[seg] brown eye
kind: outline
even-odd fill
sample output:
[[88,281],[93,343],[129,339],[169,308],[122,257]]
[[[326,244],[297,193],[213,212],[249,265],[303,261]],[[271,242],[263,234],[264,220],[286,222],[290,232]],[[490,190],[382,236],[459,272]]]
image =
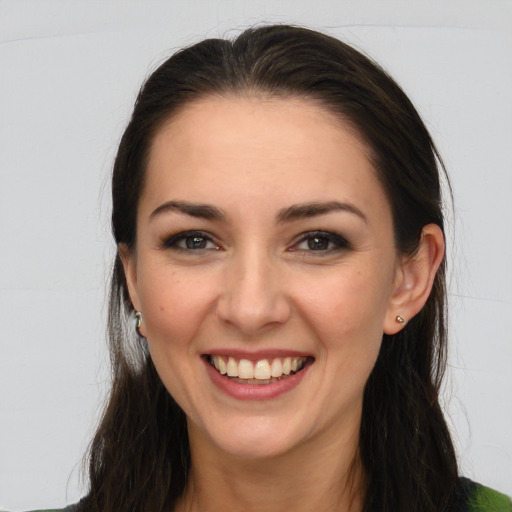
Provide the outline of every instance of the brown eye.
[[319,236],[315,236],[307,239],[307,244],[309,249],[312,250],[327,250],[329,247],[330,241],[328,238]]
[[313,252],[322,253],[329,253],[333,251],[350,249],[350,243],[342,236],[336,233],[320,231],[313,231],[315,232],[304,233],[299,240],[290,250],[293,251]]
[[191,249],[202,249],[206,248],[208,240],[204,237],[198,236],[189,236],[184,239],[185,244],[186,248]]

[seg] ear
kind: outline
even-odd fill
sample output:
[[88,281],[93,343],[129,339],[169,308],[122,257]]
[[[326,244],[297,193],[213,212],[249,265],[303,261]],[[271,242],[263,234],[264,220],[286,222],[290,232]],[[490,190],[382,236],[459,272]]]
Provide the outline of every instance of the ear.
[[[396,271],[394,289],[387,310],[383,329],[386,334],[394,334],[401,330],[405,324],[421,310],[429,297],[433,284],[435,276],[443,260],[445,252],[444,236],[439,226],[435,224],[428,224],[423,228],[418,249],[413,256],[405,256]],[[400,316],[405,322],[397,321]]]
[[130,250],[126,244],[122,243],[118,245],[118,253],[123,265],[127,287],[131,302],[136,311],[140,311],[140,303],[138,295],[137,277],[136,260],[134,253]]

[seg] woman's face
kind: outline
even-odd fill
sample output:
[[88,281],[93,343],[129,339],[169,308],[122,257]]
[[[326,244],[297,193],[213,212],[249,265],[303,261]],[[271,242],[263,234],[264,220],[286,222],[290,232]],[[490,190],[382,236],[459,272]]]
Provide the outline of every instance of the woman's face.
[[206,442],[225,453],[245,457],[266,457],[281,454],[307,443],[321,441],[326,446],[356,438],[360,422],[364,386],[376,360],[383,332],[391,330],[396,313],[392,306],[400,260],[395,248],[390,206],[359,137],[317,105],[302,99],[215,98],[202,99],[188,106],[161,128],[154,139],[138,211],[136,251],[123,255],[132,302],[143,315],[142,330],[148,341],[151,356],[163,383],[187,415],[192,442]]

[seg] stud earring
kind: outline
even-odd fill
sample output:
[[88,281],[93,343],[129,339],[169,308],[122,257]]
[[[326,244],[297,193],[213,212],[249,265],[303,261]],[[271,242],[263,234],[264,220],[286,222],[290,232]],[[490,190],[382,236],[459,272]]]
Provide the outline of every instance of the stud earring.
[[405,320],[402,316],[398,315],[396,316],[396,320],[399,324],[403,325],[405,324]]
[[135,311],[134,314],[136,321],[135,329],[137,333],[140,337],[144,337],[141,332],[140,330],[142,323],[142,316],[141,312],[137,311]]

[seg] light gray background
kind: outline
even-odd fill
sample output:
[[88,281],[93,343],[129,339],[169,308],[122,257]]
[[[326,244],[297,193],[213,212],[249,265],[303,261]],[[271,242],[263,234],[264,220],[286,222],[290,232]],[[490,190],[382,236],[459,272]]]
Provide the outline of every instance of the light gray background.
[[208,36],[227,36],[255,22],[293,22],[321,29],[356,45],[378,60],[396,77],[419,108],[446,161],[455,192],[454,249],[450,249],[452,346],[445,398],[464,474],[512,494],[512,113],[512,3],[508,1],[339,1],[300,0],[278,1],[96,1],[0,0],[0,508],[15,510],[63,505],[81,497],[79,465],[95,424],[108,377],[104,337],[105,284],[113,251],[109,230],[109,174],[116,145],[129,116],[135,95],[144,77],[177,48]]

